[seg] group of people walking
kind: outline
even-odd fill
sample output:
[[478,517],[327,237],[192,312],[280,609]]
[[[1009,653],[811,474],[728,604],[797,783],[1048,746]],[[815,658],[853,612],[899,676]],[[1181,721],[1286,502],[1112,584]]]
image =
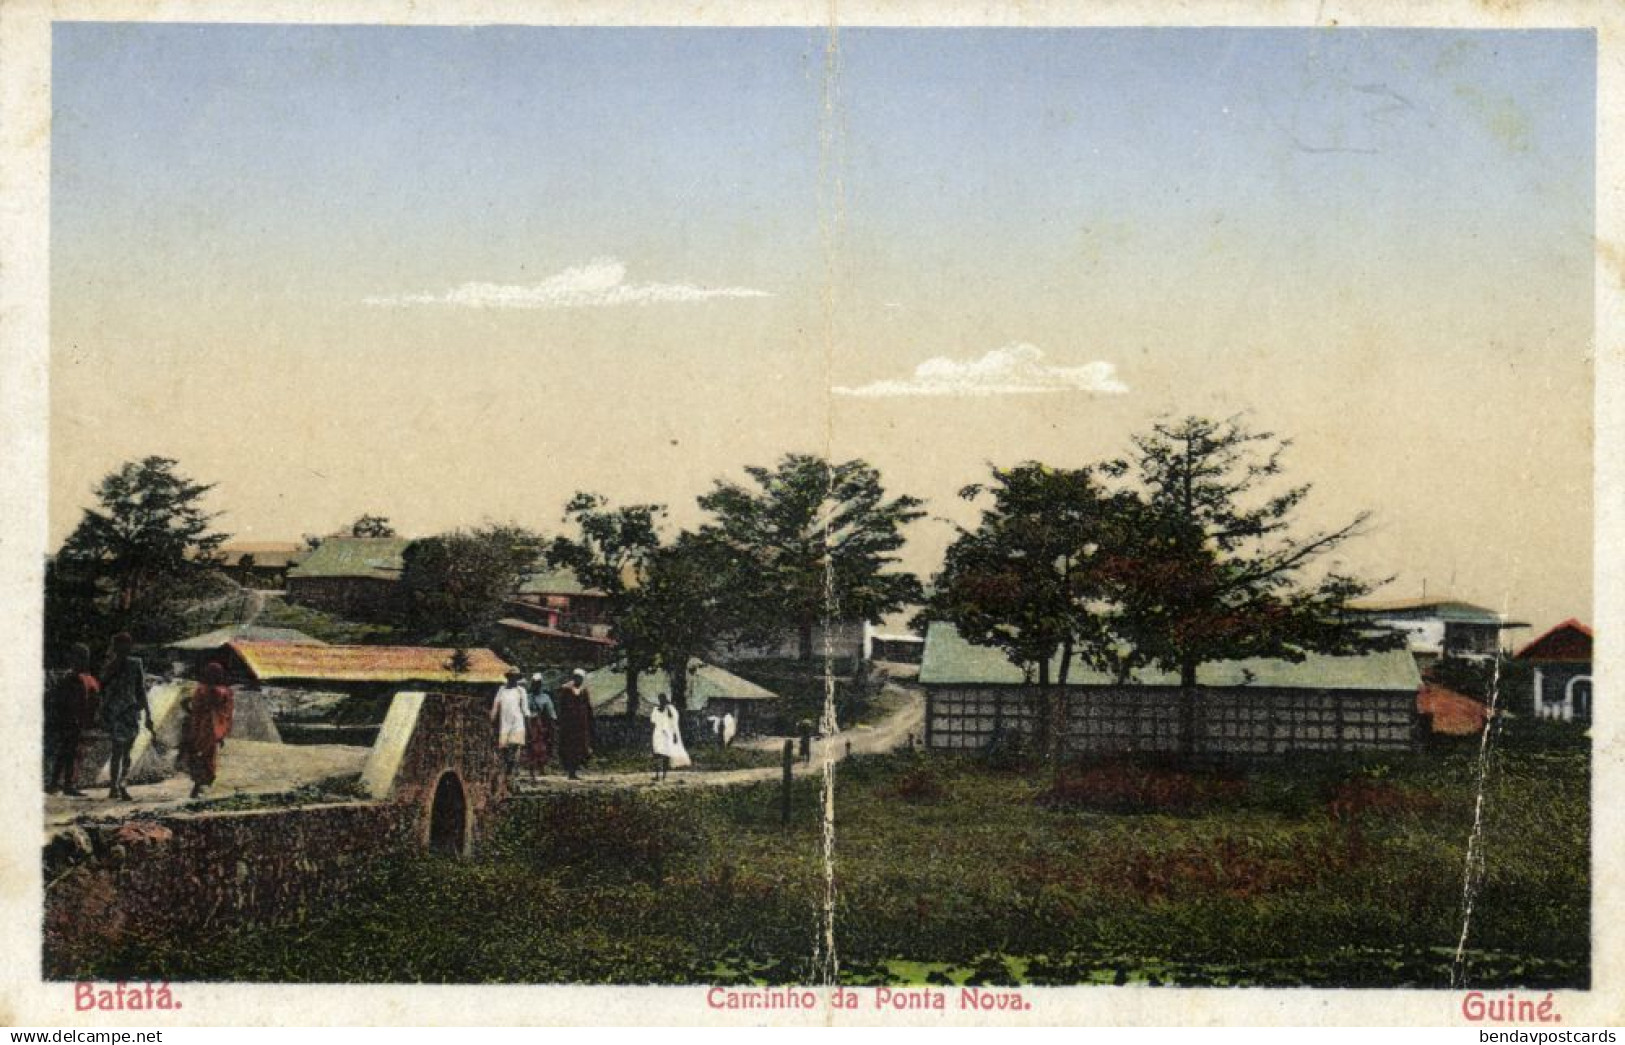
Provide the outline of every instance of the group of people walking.
[[[505,683],[496,693],[489,712],[505,771],[511,777],[527,770],[532,781],[539,779],[556,749],[568,779],[575,780],[593,754],[594,729],[592,708],[584,669],[577,668],[555,696],[546,690],[543,674],[536,672],[526,685],[521,670],[508,670]],[[664,781],[672,768],[687,768],[693,763],[684,745],[681,714],[666,692],[661,692],[649,714],[650,744],[653,756],[653,782]],[[738,727],[732,710],[720,716],[708,716],[705,726],[708,734],[720,747],[730,744]]]
[[[91,650],[82,642],[71,647],[68,670],[47,690],[45,721],[48,758],[47,793],[85,798],[79,787],[81,761],[89,738],[99,728],[108,741],[108,799],[133,801],[128,785],[134,747],[143,727],[156,738],[156,730],[148,697],[147,675],[128,632],[115,635],[99,673],[91,671]],[[202,679],[185,699],[178,755],[179,764],[195,783],[190,796],[196,798],[216,780],[219,751],[231,729],[234,699],[221,664],[210,662],[204,669]]]
[[541,672],[533,674],[527,687],[521,671],[509,670],[506,683],[497,691],[489,714],[497,732],[497,743],[510,776],[525,768],[533,781],[543,775],[555,749],[568,778],[574,780],[593,754],[593,721],[585,670],[577,669],[557,693],[557,702],[547,690]]

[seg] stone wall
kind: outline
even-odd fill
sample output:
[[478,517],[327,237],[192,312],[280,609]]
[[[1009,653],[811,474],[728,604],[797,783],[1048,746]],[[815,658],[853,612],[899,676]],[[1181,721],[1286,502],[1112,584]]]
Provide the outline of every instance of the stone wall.
[[299,920],[309,911],[346,893],[390,854],[411,848],[418,833],[418,812],[410,807],[379,803],[342,804],[215,814],[183,814],[66,829],[47,845],[43,967],[47,979],[73,979],[86,961],[103,959],[127,938],[183,941],[187,933],[242,922],[271,923]]

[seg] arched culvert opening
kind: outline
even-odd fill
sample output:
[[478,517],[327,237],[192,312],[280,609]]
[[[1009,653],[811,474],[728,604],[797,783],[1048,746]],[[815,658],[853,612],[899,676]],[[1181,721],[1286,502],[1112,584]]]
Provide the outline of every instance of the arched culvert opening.
[[429,848],[432,853],[463,857],[468,852],[469,819],[465,789],[457,773],[449,771],[441,776],[436,786],[430,811]]

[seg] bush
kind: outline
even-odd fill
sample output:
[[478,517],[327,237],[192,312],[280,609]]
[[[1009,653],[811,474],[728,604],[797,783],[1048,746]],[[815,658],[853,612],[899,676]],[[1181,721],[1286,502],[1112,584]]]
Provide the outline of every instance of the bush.
[[1048,789],[1037,796],[1037,803],[1051,809],[1087,809],[1109,812],[1140,813],[1159,812],[1189,814],[1217,805],[1237,803],[1248,792],[1245,781],[1232,777],[1197,773],[1160,764],[1129,759],[1112,760],[1063,770]]
[[940,802],[948,796],[940,776],[932,767],[921,763],[905,771],[885,791],[890,797],[907,802]]
[[1353,820],[1372,813],[1387,817],[1433,813],[1444,808],[1445,802],[1437,795],[1421,789],[1404,787],[1381,780],[1358,778],[1338,784],[1330,789],[1327,799],[1327,811],[1334,820]]
[[513,842],[529,852],[536,866],[565,870],[570,876],[660,878],[673,858],[694,848],[697,832],[688,811],[675,801],[623,792],[612,793],[571,795],[564,799],[537,802],[532,808],[543,815],[509,819]]
[[1501,716],[1494,720],[1491,738],[1492,743],[1511,750],[1589,751],[1591,744],[1589,729],[1585,724],[1548,719]]

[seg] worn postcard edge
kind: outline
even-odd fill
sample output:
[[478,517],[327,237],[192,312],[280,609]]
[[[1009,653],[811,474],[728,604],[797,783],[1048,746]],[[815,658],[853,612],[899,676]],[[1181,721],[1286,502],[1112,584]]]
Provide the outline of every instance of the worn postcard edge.
[[[3,0],[0,4],[0,469],[8,498],[0,517],[0,674],[14,738],[0,757],[0,805],[13,828],[0,845],[0,1022],[12,1025],[510,1024],[965,1024],[1462,1025],[1460,992],[1396,990],[1260,990],[1109,987],[1025,989],[1031,1010],[995,1014],[814,1010],[732,1014],[707,1007],[705,988],[225,985],[187,983],[182,1010],[147,1017],[74,1012],[71,985],[41,982],[40,962],[42,887],[38,842],[42,815],[38,781],[41,583],[46,544],[49,275],[50,32],[53,20],[416,24],[661,25],[936,26],[1230,25],[1303,27],[1584,28],[1595,29],[1598,51],[1595,311],[1595,616],[1602,636],[1596,666],[1604,694],[1625,678],[1617,636],[1625,622],[1620,549],[1625,523],[1625,175],[1625,16],[1607,3],[1432,0],[1425,2],[1170,2],[1024,3],[884,2],[712,4],[625,0],[494,2],[430,0],[392,6],[348,0],[183,2]],[[1621,823],[1610,802],[1593,803],[1592,990],[1557,994],[1564,1030],[1618,1022],[1625,1013]],[[1621,704],[1605,697],[1596,711],[1593,796],[1618,795],[1625,782],[1619,740]]]

